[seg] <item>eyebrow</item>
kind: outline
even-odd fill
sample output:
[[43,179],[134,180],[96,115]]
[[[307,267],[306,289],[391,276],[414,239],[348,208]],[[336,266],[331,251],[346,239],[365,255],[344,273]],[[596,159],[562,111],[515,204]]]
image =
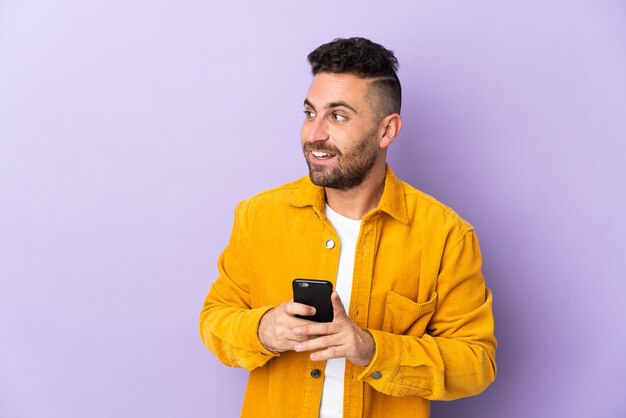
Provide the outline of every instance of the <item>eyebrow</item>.
[[[345,107],[349,109],[355,113],[359,113],[353,107],[342,101],[338,101],[336,102],[332,102],[325,106],[326,109],[331,109],[339,107]],[[316,110],[314,105],[307,99],[304,100],[304,105],[307,106],[311,107],[312,109]]]

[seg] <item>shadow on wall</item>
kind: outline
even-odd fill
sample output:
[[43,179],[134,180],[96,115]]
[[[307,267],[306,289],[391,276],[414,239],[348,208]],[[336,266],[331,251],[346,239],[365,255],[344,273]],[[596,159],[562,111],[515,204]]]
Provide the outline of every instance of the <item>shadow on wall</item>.
[[[405,181],[448,205],[475,226],[483,255],[483,271],[488,286],[494,292],[494,312],[498,345],[497,358],[498,372],[496,380],[483,394],[470,398],[449,402],[432,402],[433,416],[445,418],[460,417],[484,417],[515,416],[504,410],[501,400],[507,397],[504,393],[514,391],[513,376],[520,376],[528,366],[529,357],[524,348],[524,341],[531,337],[521,321],[519,313],[524,311],[522,291],[524,261],[517,249],[523,245],[523,239],[518,232],[520,225],[517,219],[514,224],[508,215],[507,196],[498,192],[492,185],[493,174],[490,170],[488,157],[482,160],[472,157],[484,151],[483,155],[489,155],[489,150],[479,148],[489,146],[489,141],[475,141],[484,135],[471,116],[459,114],[442,103],[420,94],[420,99],[408,98],[403,110],[404,128],[400,136],[389,152],[389,161],[396,174]],[[405,90],[414,92],[419,90],[409,85]]]

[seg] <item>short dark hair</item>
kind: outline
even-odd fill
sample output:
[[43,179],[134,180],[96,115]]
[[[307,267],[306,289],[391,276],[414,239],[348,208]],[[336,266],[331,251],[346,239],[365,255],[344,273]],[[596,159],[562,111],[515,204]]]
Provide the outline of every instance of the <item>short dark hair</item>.
[[401,105],[401,85],[396,73],[399,65],[394,53],[381,45],[360,37],[354,37],[346,39],[338,38],[317,48],[308,55],[308,60],[311,65],[313,75],[320,73],[352,74],[362,78],[372,79],[372,87],[376,93],[377,110],[381,118],[393,113],[400,113]]

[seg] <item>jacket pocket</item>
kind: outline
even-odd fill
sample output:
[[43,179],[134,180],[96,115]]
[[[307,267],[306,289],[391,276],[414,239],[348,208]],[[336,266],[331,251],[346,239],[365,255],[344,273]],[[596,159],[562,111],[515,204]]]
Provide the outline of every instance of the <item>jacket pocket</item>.
[[392,291],[388,291],[387,296],[384,314],[383,331],[401,335],[408,335],[420,337],[425,333],[428,323],[434,312],[438,293],[434,292],[429,301],[422,303],[417,303],[406,297]]

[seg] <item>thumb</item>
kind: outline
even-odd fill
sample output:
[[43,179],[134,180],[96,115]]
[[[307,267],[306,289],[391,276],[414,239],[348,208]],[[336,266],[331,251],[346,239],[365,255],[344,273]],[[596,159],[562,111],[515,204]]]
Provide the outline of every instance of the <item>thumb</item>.
[[333,291],[331,295],[331,301],[333,308],[333,322],[338,320],[342,320],[347,318],[347,314],[343,304],[337,292]]

